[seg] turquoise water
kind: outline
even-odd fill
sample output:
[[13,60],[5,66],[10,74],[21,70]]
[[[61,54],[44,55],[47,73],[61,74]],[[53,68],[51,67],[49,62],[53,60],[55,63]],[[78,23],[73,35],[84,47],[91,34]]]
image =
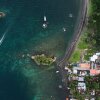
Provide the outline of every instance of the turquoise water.
[[[53,65],[49,67],[39,66],[38,66],[32,61],[28,55],[33,55],[39,53],[47,53],[47,54],[56,56],[59,58],[63,56],[65,51],[67,47],[68,41],[70,41],[71,37],[72,37],[74,28],[78,13],[79,10],[80,0],[28,0],[0,0],[0,11],[2,11],[6,13],[6,17],[1,19],[0,20],[0,39],[5,33],[5,39],[4,37],[3,41],[0,46],[0,100],[65,100],[66,94],[67,94],[63,88],[61,90],[58,85],[62,85],[61,77],[60,75],[55,73],[57,69],[56,65]],[[43,16],[46,15],[48,23],[48,27],[45,29],[42,28],[43,20]],[[71,19],[69,16],[70,12],[71,14],[72,12],[73,16]],[[63,27],[65,27],[67,32],[63,32]]]

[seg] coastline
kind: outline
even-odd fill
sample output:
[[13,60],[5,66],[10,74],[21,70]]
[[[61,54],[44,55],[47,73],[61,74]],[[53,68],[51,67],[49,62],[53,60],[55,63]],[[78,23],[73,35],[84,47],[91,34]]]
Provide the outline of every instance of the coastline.
[[87,10],[88,0],[83,0],[82,3],[83,4],[79,13],[79,18],[78,16],[77,24],[74,30],[75,30],[74,33],[73,37],[72,38],[68,45],[68,48],[66,50],[65,55],[60,62],[59,62],[56,64],[60,67],[64,66],[68,64],[68,62],[67,62],[71,55],[74,50],[74,49],[79,38],[86,23],[87,18],[86,20]]
[[[62,78],[59,72],[57,73],[56,73],[58,69],[55,63],[49,67],[46,67],[41,65],[41,69],[32,59],[30,59],[29,55],[32,55],[44,53],[49,55],[53,55],[62,56],[65,52],[67,39],[69,41],[70,37],[72,37],[72,31],[69,30],[74,27],[71,25],[75,25],[76,16],[80,9],[78,9],[81,3],[77,3],[79,2],[72,0],[59,0],[59,2],[55,0],[51,2],[47,0],[46,2],[44,1],[27,1],[23,1],[21,0],[20,2],[16,1],[6,2],[2,0],[1,2],[2,6],[1,7],[7,14],[4,19],[0,20],[2,21],[1,25],[1,29],[2,33],[6,28],[9,28],[9,24],[11,26],[6,38],[2,45],[0,49],[1,51],[0,56],[3,58],[0,60],[1,64],[1,82],[3,83],[1,87],[1,93],[3,90],[4,96],[1,94],[2,99],[6,99],[5,94],[8,98],[12,97],[12,99],[16,97],[16,99],[20,100],[21,98],[24,99],[42,99],[44,98],[46,100],[50,99],[61,100],[65,100],[66,95],[66,91],[64,91],[63,87],[63,83],[61,82]],[[44,14],[44,10],[47,17],[47,20],[50,22],[48,28],[44,30],[42,27],[42,22]],[[73,13],[73,18],[69,18],[69,13]],[[9,83],[13,83],[13,87],[12,85],[8,86],[5,82],[9,84]],[[67,28],[66,29],[66,32],[63,32],[63,27]],[[14,91],[8,91],[12,89],[14,89]],[[13,88],[17,86],[20,88]],[[55,5],[57,5],[57,11]],[[7,90],[4,90],[6,86]],[[50,5],[52,6],[48,6],[48,4]],[[14,93],[14,95],[10,94]],[[76,8],[73,10],[71,9]],[[68,34],[66,34],[67,31]],[[22,94],[19,93],[22,92]],[[17,98],[16,96],[17,93]]]
[[62,77],[62,81],[64,85],[64,89],[65,88],[67,93],[67,97],[68,97],[70,93],[68,89],[67,90],[68,83],[67,73],[68,74],[67,70],[65,70],[65,66],[68,65],[68,61],[72,53],[73,52],[78,41],[85,26],[87,22],[87,9],[89,8],[87,8],[89,1],[87,0],[82,0],[82,1],[81,5],[82,4],[81,8],[79,12],[79,16],[77,20],[76,26],[74,30],[74,34],[71,40],[68,45],[68,48],[66,50],[65,55],[62,59],[61,61],[57,62],[58,68],[60,72]]

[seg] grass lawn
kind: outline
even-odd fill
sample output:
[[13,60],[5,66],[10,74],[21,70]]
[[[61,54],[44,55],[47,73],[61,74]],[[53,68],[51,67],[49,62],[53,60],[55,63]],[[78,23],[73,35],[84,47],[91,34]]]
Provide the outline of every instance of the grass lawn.
[[69,60],[69,62],[79,62],[80,60],[81,55],[84,50],[88,48],[88,43],[86,42],[87,36],[88,33],[83,33],[80,38],[73,53],[72,54],[72,55]]

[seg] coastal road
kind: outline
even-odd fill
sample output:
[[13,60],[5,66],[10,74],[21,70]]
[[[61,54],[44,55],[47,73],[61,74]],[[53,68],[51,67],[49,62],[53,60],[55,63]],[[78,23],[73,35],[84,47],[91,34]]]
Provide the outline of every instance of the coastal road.
[[68,78],[67,74],[68,74],[67,70],[65,70],[65,67],[68,63],[68,61],[71,55],[75,48],[77,41],[78,41],[83,29],[85,25],[87,20],[86,21],[87,11],[87,6],[89,1],[87,0],[82,0],[82,5],[80,10],[79,15],[76,26],[74,32],[73,38],[72,39],[69,43],[68,48],[67,47],[65,55],[62,59],[62,60],[57,62],[58,68],[62,76],[62,81],[64,84],[65,89],[66,87],[66,94],[68,98],[70,94],[70,91],[67,89],[68,85]]
[[77,41],[78,41],[83,29],[85,25],[86,20],[87,10],[88,0],[82,0],[82,5],[80,10],[79,17],[77,21],[77,24],[75,28],[74,34],[72,39],[69,43],[68,47],[64,56],[61,61],[60,61],[56,64],[60,67],[64,67],[68,64],[68,60],[70,57],[76,45]]

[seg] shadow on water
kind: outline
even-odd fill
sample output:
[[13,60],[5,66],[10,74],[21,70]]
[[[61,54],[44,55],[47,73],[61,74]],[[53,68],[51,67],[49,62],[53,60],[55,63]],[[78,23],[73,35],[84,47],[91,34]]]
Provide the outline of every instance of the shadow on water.
[[34,86],[32,90],[32,93],[30,94],[31,91],[27,89],[30,88],[28,86],[28,82],[26,78],[22,75],[18,73],[14,72],[8,72],[4,73],[0,72],[0,100],[30,100],[34,99],[34,97],[36,93],[36,84],[34,84]]

